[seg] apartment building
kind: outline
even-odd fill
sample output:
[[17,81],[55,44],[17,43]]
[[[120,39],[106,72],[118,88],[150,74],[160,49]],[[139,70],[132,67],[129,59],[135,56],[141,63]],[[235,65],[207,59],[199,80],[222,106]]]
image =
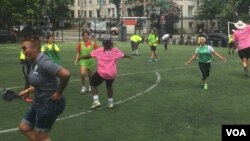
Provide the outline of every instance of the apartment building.
[[[117,11],[116,6],[112,3],[110,3],[110,0],[75,0],[74,5],[69,8],[72,10],[72,17],[77,18],[81,18],[85,17],[88,18],[103,17],[101,18],[108,17],[117,17]],[[197,31],[197,26],[202,23],[206,26],[205,21],[203,21],[195,20],[194,16],[200,3],[199,4],[200,0],[173,0],[174,2],[178,4],[182,12],[180,14],[182,18],[179,22],[175,24],[175,28],[179,30],[180,32],[181,28],[184,34],[189,34],[196,33]],[[150,5],[151,1],[152,0],[121,0],[120,9],[121,16],[147,16],[146,10],[148,5]],[[218,28],[218,23],[214,21],[213,25],[215,30],[217,26]]]
[[72,10],[72,14],[71,12],[72,17],[77,18],[88,18],[105,17],[117,17],[117,14],[115,5],[109,2],[111,0],[75,0],[73,6],[70,6],[70,10]]

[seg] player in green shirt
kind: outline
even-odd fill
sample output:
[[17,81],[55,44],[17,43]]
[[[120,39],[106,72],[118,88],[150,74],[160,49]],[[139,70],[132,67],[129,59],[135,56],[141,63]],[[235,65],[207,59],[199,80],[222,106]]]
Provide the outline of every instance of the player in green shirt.
[[53,62],[57,64],[61,64],[60,57],[59,53],[60,49],[57,45],[57,44],[54,43],[54,39],[53,35],[49,35],[47,38],[47,43],[42,46],[41,48],[41,52],[44,52]]
[[148,61],[148,62],[159,61],[159,58],[156,53],[156,49],[158,44],[159,39],[155,31],[156,30],[152,30],[148,37],[148,44],[151,49],[150,58]]
[[[80,93],[85,93],[87,89],[86,90],[85,78],[87,74],[90,82],[92,77],[92,73],[96,66],[95,60],[94,58],[88,59],[82,59],[78,60],[79,57],[82,56],[90,54],[93,51],[98,48],[98,46],[95,42],[90,40],[90,34],[86,29],[82,34],[83,41],[79,42],[77,45],[76,54],[75,65],[79,65],[80,67],[81,81],[82,87]],[[91,88],[90,85],[88,90],[91,91]]]
[[139,44],[143,41],[143,38],[140,36],[135,34],[130,37],[130,38],[132,50],[132,55],[137,55],[138,57],[139,53],[138,48]]
[[209,45],[206,44],[206,38],[204,37],[200,37],[200,45],[198,45],[195,52],[192,56],[186,63],[186,65],[188,65],[194,60],[198,57],[198,62],[200,70],[202,74],[202,79],[204,86],[203,88],[206,90],[208,89],[207,80],[208,76],[209,77],[211,66],[211,62],[212,54],[219,58],[224,62],[227,60],[218,53]]

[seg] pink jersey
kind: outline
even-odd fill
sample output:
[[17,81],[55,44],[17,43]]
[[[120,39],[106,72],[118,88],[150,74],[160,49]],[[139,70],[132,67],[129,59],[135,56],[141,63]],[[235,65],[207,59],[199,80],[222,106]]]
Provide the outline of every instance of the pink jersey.
[[97,59],[98,65],[97,71],[99,75],[103,78],[108,80],[113,79],[115,79],[117,72],[117,62],[120,58],[124,57],[124,53],[122,52],[118,49],[113,47],[110,51],[104,51],[104,48],[102,47],[91,52],[91,57],[93,57]]
[[250,47],[250,27],[248,24],[247,27],[243,29],[239,29],[235,31],[233,35],[233,39],[234,41],[238,42],[238,50],[240,50]]

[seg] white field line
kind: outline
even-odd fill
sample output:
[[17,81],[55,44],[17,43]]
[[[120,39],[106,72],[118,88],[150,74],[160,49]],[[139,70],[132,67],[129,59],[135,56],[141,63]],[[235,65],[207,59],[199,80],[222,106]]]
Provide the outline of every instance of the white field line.
[[[180,69],[193,68],[198,66],[196,65],[191,65],[193,66],[189,66],[174,68],[160,69],[156,70],[141,72],[131,73],[121,74],[117,76],[123,76],[139,74],[147,73],[151,72],[155,72],[157,76],[157,80],[155,84],[150,87],[143,92],[141,93],[139,93],[126,99],[119,101],[118,101],[114,104],[118,104],[123,103],[134,98],[144,94],[148,92],[152,89],[157,86],[161,78],[158,72],[163,71],[179,70]],[[88,110],[90,111],[83,112],[76,114],[71,115],[66,117],[58,118],[57,121],[58,121],[71,118],[75,117],[89,113],[93,112],[91,111],[93,110]],[[11,128],[13,129],[0,130],[0,134],[4,133],[13,132],[11,131],[16,131],[19,129],[17,128]],[[12,89],[23,88],[21,87],[12,87],[8,88],[5,89]],[[231,63],[235,62],[239,62],[241,60],[233,60],[235,61],[230,61]],[[222,62],[218,62],[220,63],[214,63],[214,65],[218,64],[222,64]],[[78,80],[73,80],[69,82],[79,81],[79,78]],[[105,108],[101,108],[100,110],[104,109]]]
[[[155,72],[155,73],[157,77],[157,79],[155,83],[148,88],[142,92],[134,95],[123,100],[122,100],[115,102],[115,105],[121,104],[125,102],[135,98],[139,96],[143,95],[147,93],[158,85],[161,79],[161,77],[159,73],[157,72]],[[89,111],[77,113],[78,114],[73,114],[65,117],[59,118],[55,121],[59,121],[68,119],[80,116],[80,115],[84,115],[88,113],[90,113],[96,110],[89,110]],[[0,130],[0,134],[16,131],[19,129],[17,128],[11,128],[13,129]],[[101,107],[103,108],[99,108],[98,110],[102,110],[106,108],[107,107]],[[131,74],[129,75],[133,75],[135,74]]]

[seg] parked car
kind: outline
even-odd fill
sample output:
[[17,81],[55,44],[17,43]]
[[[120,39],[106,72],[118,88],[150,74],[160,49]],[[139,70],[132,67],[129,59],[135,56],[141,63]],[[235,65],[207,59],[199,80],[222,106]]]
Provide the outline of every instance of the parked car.
[[228,45],[228,39],[226,35],[222,33],[212,33],[207,35],[208,37],[207,43],[212,46],[217,47],[221,46],[222,47],[227,47]]
[[15,32],[10,30],[2,29],[0,29],[0,43],[12,43],[17,41],[17,37]]
[[112,27],[111,28],[111,34],[114,35],[118,35],[119,29],[119,28],[121,25],[121,23],[118,23],[116,26]]

